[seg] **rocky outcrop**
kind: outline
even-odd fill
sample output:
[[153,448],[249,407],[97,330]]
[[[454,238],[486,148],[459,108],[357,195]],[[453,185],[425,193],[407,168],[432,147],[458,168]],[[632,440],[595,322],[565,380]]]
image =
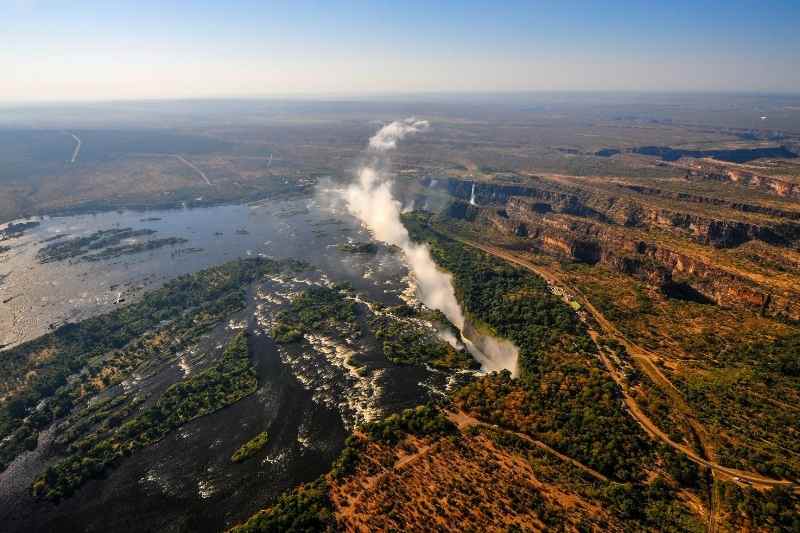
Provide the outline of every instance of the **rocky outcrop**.
[[599,263],[659,288],[670,296],[715,303],[727,307],[741,307],[772,314],[781,314],[794,319],[800,319],[800,300],[796,294],[778,294],[747,279],[729,272],[705,261],[675,250],[628,237],[623,229],[590,221],[582,221],[551,214],[542,214],[530,208],[532,201],[522,198],[511,198],[503,210],[482,209],[479,216],[500,230],[527,239],[533,248],[540,252],[575,261],[591,264]]
[[687,170],[687,179],[691,180],[729,182],[735,184],[762,192],[783,197],[800,199],[800,184],[796,184],[777,178],[766,176],[762,176],[749,172],[739,170],[723,169],[714,169],[701,168]]
[[670,230],[676,229],[685,231],[693,236],[697,242],[721,248],[735,247],[752,240],[759,240],[766,243],[781,246],[791,246],[800,239],[800,225],[791,223],[768,225],[760,225],[746,222],[715,219],[694,214],[677,212],[665,209],[645,209],[640,224],[649,227],[658,227]]
[[477,204],[486,205],[500,205],[504,204],[512,197],[535,197],[541,195],[545,197],[549,200],[555,200],[555,193],[540,191],[529,187],[506,184],[494,184],[465,180],[451,179],[445,181],[445,186],[449,194],[454,197],[468,202],[473,198]]
[[452,201],[447,207],[445,211],[446,215],[452,218],[470,221],[474,221],[478,213],[478,208],[465,202],[457,201]]
[[767,206],[733,201],[722,198],[717,198],[689,193],[683,192],[667,191],[652,187],[624,184],[619,187],[645,196],[655,196],[672,199],[684,202],[707,205],[720,206],[747,213],[757,213],[779,218],[783,218],[791,220],[800,220],[800,211],[790,211]]
[[680,212],[664,208],[657,208],[625,198],[601,197],[591,199],[591,207],[581,200],[580,209],[563,209],[561,205],[544,204],[538,201],[531,201],[526,198],[511,197],[506,203],[506,211],[521,220],[530,215],[536,216],[548,213],[559,213],[574,214],[584,212],[592,212],[592,219],[603,222],[611,222],[628,227],[637,227],[678,232],[689,236],[697,242],[720,248],[735,247],[752,240],[759,240],[766,243],[781,246],[794,246],[800,239],[800,224],[790,222],[770,225],[761,225],[747,222],[717,219],[692,213]]
[[526,186],[478,182],[450,178],[446,183],[447,192],[454,197],[468,202],[474,200],[476,204],[483,206],[492,205],[492,206],[505,205],[513,198],[528,198],[534,200],[531,204],[533,208],[541,212],[557,212],[604,220],[605,216],[600,212],[587,204],[581,193],[565,190],[560,190],[552,184],[543,184],[539,186]]
[[[696,208],[679,210],[682,195],[664,201],[660,190],[641,187],[628,193],[616,186],[609,189],[572,187],[543,179],[535,179],[528,185],[478,182],[448,178],[438,184],[456,198],[445,211],[446,216],[492,226],[503,233],[521,238],[533,249],[564,259],[591,264],[601,264],[657,287],[669,296],[733,307],[741,307],[800,320],[800,290],[778,290],[768,283],[761,285],[744,276],[714,265],[714,256],[681,252],[678,239],[640,239],[651,229],[662,235],[666,232],[717,248],[735,247],[753,240],[784,247],[800,245],[800,224],[792,220],[759,222],[759,218],[751,217],[741,220],[720,218]],[[694,195],[693,204],[714,204],[713,213],[730,206],[727,201]],[[658,196],[652,200],[640,196]],[[749,209],[743,202],[741,211]]]
[[800,240],[800,223],[792,222],[765,224],[715,218],[694,213],[655,207],[628,197],[611,195],[598,192],[558,190],[550,184],[526,187],[517,185],[495,184],[449,179],[446,186],[451,195],[465,201],[473,200],[479,205],[505,206],[506,211],[514,213],[517,218],[524,218],[524,213],[530,212],[538,215],[550,213],[567,214],[607,223],[614,223],[624,226],[666,230],[687,235],[697,242],[720,248],[735,247],[754,239],[777,246],[795,246]]
[[701,260],[676,251],[650,244],[642,246],[642,255],[669,269],[673,279],[681,279],[688,285],[719,305],[727,307],[742,307],[759,310],[763,313],[773,315],[781,315],[794,320],[800,319],[800,295],[783,291],[773,291],[766,287],[760,286],[747,279],[716,267]]

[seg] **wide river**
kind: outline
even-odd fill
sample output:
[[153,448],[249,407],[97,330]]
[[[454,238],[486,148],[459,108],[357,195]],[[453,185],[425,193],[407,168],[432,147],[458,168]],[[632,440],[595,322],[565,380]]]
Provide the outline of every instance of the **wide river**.
[[[311,198],[271,201],[248,205],[230,205],[179,210],[139,211],[119,211],[71,216],[41,218],[39,226],[29,230],[23,236],[1,242],[12,248],[0,256],[0,345],[9,346],[32,339],[67,321],[77,321],[112,309],[116,306],[136,299],[147,289],[158,287],[169,279],[238,258],[257,255],[305,260],[342,281],[349,281],[373,299],[387,303],[400,303],[399,294],[408,289],[407,270],[400,256],[383,249],[374,255],[341,252],[335,246],[350,241],[370,241],[370,235],[348,214],[321,207]],[[88,235],[99,230],[127,228],[156,230],[154,235],[142,239],[176,237],[187,239],[185,243],[101,261],[69,260],[41,264],[36,253],[53,237],[66,234],[65,239]]]
[[[347,434],[355,425],[435,398],[470,378],[471,372],[446,372],[430,368],[389,363],[366,336],[347,347],[329,337],[307,336],[307,344],[280,347],[270,340],[266,324],[281,302],[310,284],[330,281],[351,283],[361,297],[391,306],[415,298],[416,284],[409,272],[402,251],[379,243],[346,211],[323,206],[309,198],[180,210],[122,211],[38,219],[39,225],[0,244],[11,248],[0,253],[0,343],[9,347],[40,336],[61,323],[78,321],[127,304],[172,278],[239,258],[258,255],[305,260],[316,268],[292,280],[262,280],[246,308],[216,328],[194,348],[146,375],[133,375],[131,392],[117,386],[108,395],[154,393],[201,367],[208,354],[217,353],[230,330],[245,327],[250,331],[254,365],[259,376],[259,391],[224,410],[197,419],[125,461],[103,482],[90,482],[67,502],[57,505],[32,499],[29,485],[59,451],[51,441],[65,430],[57,423],[42,433],[37,449],[23,454],[0,475],[0,521],[3,531],[106,529],[108,516],[116,517],[111,529],[124,531],[161,530],[165,524],[183,523],[191,531],[218,531],[242,520],[297,483],[310,481],[326,471],[341,449]],[[135,244],[135,239],[181,238],[186,241],[144,252],[93,261],[79,257],[42,263],[39,252],[50,244],[117,228],[155,231],[120,244]],[[270,440],[262,458],[240,466],[229,461],[232,450],[259,431],[268,431]],[[509,343],[470,331],[471,341],[462,340],[480,362],[490,361]],[[367,242],[376,244],[376,253],[352,253],[339,245]],[[356,354],[367,372],[356,371],[347,360]]]

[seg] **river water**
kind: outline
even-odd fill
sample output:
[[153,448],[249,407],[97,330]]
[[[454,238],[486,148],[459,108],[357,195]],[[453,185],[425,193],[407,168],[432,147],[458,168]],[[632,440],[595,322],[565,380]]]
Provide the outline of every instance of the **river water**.
[[[400,257],[382,249],[375,256],[340,252],[335,245],[352,241],[369,241],[370,237],[351,216],[320,208],[313,200],[305,199],[270,201],[252,205],[231,205],[180,210],[150,211],[125,211],[39,219],[40,225],[17,238],[4,241],[12,249],[0,256],[0,345],[12,345],[29,340],[47,332],[51,325],[80,320],[112,309],[121,303],[135,299],[146,289],[154,288],[179,275],[193,272],[237,258],[258,255],[280,258],[302,259],[343,281],[349,281],[378,301],[393,304],[400,303],[398,295],[408,288],[407,270]],[[103,261],[90,262],[78,259],[40,264],[35,256],[46,240],[59,235],[74,237],[85,236],[99,230],[127,228],[156,230],[152,238],[177,237],[187,239],[185,243]]]
[[[238,258],[257,255],[305,260],[315,268],[292,279],[266,279],[253,289],[248,307],[191,350],[146,376],[133,378],[132,390],[110,391],[114,394],[155,393],[209,363],[235,329],[248,328],[260,385],[257,393],[215,414],[202,417],[124,461],[106,480],[90,482],[70,499],[58,505],[31,499],[29,484],[55,458],[47,437],[66,429],[57,425],[42,434],[38,450],[24,454],[0,475],[0,520],[10,531],[115,529],[120,531],[159,530],[216,531],[238,522],[296,483],[310,481],[328,469],[354,425],[436,398],[470,375],[388,363],[370,337],[347,347],[330,338],[310,336],[302,347],[276,346],[269,337],[269,320],[291,296],[309,285],[348,282],[367,300],[391,306],[415,299],[416,283],[409,274],[404,253],[376,242],[354,217],[331,206],[321,207],[312,197],[259,203],[164,211],[124,211],[47,218],[21,236],[2,242],[11,249],[0,255],[0,344],[11,346],[35,338],[64,322],[81,320],[132,302],[169,279]],[[36,255],[53,237],[74,238],[101,230],[126,228],[155,230],[151,238],[180,237],[187,242],[102,261],[68,260],[41,264]],[[241,465],[230,463],[231,451],[258,431],[267,431],[271,439],[264,458]],[[500,341],[465,331],[475,342],[461,339],[478,357]],[[379,246],[376,254],[358,254],[342,251],[336,246],[350,242],[373,242]],[[357,372],[347,361],[355,354],[364,368]],[[368,316],[370,303],[360,303]]]

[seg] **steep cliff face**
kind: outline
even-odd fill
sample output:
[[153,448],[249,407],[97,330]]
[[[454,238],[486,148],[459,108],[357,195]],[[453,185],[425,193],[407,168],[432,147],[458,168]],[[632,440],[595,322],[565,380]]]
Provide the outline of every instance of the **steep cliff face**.
[[513,213],[519,218],[530,212],[536,214],[561,213],[624,226],[666,230],[687,235],[699,243],[721,248],[735,247],[752,240],[758,240],[770,244],[782,246],[796,246],[800,240],[800,224],[792,222],[762,224],[709,217],[690,212],[652,206],[635,198],[611,195],[597,191],[587,191],[571,192],[555,189],[552,184],[525,187],[513,185],[483,183],[450,179],[446,186],[450,195],[465,201],[475,201],[478,205],[504,206],[509,213]]
[[767,193],[783,197],[800,199],[800,185],[789,182],[778,178],[758,175],[753,173],[739,170],[723,169],[716,169],[700,168],[702,169],[689,169],[686,177],[691,180],[728,182]]
[[[800,243],[800,213],[767,205],[739,203],[738,209],[728,200],[683,193],[663,192],[657,188],[631,187],[627,194],[624,186],[611,185],[604,189],[593,187],[575,187],[538,177],[527,185],[486,183],[455,179],[441,180],[438,185],[456,199],[445,212],[448,216],[494,226],[498,231],[524,239],[542,253],[589,264],[602,264],[662,289],[668,296],[694,294],[697,300],[712,302],[722,306],[743,307],[773,314],[779,313],[800,320],[800,286],[797,292],[776,290],[768,284],[760,285],[741,275],[714,264],[713,254],[700,256],[683,252],[678,245],[655,244],[658,239],[641,241],[642,230],[675,235],[677,244],[682,238],[716,248],[733,248],[750,241],[760,241],[773,246],[797,248]],[[726,219],[703,213],[701,206],[680,211],[680,201],[764,214],[779,219],[763,223],[746,220]]]
[[535,247],[544,252],[584,263],[593,264],[601,262],[612,265],[624,272],[638,274],[641,268],[623,259],[626,254],[634,251],[635,247],[614,233],[608,231],[606,225],[552,214],[544,215],[530,208],[530,203],[525,199],[513,198],[508,203],[501,216],[500,212],[483,211],[482,216],[486,217],[494,226],[504,231],[527,237]]
[[735,247],[752,240],[759,240],[766,243],[782,246],[793,246],[800,238],[800,225],[792,223],[785,223],[769,225],[761,225],[738,221],[715,219],[690,213],[683,213],[665,209],[642,208],[640,224],[647,227],[659,227],[664,229],[684,231],[692,235],[697,242],[721,248]]
[[[588,220],[581,220],[553,212],[544,212],[535,206],[536,202],[526,198],[510,197],[503,209],[482,208],[478,217],[501,231],[525,238],[540,252],[575,261],[591,264],[602,264],[659,288],[671,297],[676,291],[696,293],[698,301],[708,301],[727,307],[741,307],[772,314],[782,314],[795,319],[800,318],[800,294],[778,292],[758,285],[744,277],[733,274],[706,261],[679,251],[630,237],[623,228]],[[720,239],[727,238],[722,229],[710,227],[706,231]]]
[[719,305],[727,307],[746,307],[771,315],[779,314],[795,320],[800,319],[800,294],[787,291],[772,290],[768,287],[760,286],[750,280],[716,267],[701,260],[676,251],[649,244],[642,247],[642,255],[650,258],[670,270],[672,277],[686,280],[690,286]]
[[[512,196],[531,197],[535,197],[540,194],[546,194],[530,187],[510,185],[503,185],[491,184],[466,180],[451,179],[446,180],[445,186],[449,194],[454,197],[469,202],[473,197],[476,202],[484,205],[489,204],[505,204]],[[548,201],[555,197],[547,196]]]
[[547,212],[551,211],[595,218],[603,218],[602,214],[586,204],[580,194],[567,191],[559,190],[551,184],[536,186],[522,186],[506,184],[497,184],[449,179],[446,184],[447,191],[451,196],[468,202],[473,200],[479,205],[488,205],[501,206],[506,204],[514,198],[527,198],[533,200],[531,204],[536,209],[542,212]]
[[478,214],[478,208],[465,202],[457,201],[452,201],[447,207],[445,212],[449,217],[463,220],[474,221]]
[[705,196],[691,193],[670,191],[657,188],[638,185],[622,184],[620,188],[647,196],[654,196],[676,200],[690,203],[726,207],[736,211],[748,213],[757,213],[789,220],[800,220],[800,211],[792,211],[766,206],[730,200],[723,198]]

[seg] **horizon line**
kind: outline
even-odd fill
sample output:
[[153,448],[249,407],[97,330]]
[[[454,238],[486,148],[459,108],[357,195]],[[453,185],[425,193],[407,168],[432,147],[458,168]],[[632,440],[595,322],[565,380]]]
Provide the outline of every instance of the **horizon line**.
[[392,99],[404,99],[426,97],[481,97],[555,95],[629,95],[652,96],[707,96],[800,97],[800,88],[788,90],[738,89],[733,90],[715,89],[677,89],[667,90],[645,89],[531,89],[486,91],[482,90],[405,91],[401,92],[387,91],[370,91],[351,93],[325,92],[316,93],[306,92],[224,95],[144,97],[55,99],[43,99],[25,100],[0,98],[0,106],[5,108],[62,105],[176,102],[229,101],[350,101],[371,100],[383,98]]

